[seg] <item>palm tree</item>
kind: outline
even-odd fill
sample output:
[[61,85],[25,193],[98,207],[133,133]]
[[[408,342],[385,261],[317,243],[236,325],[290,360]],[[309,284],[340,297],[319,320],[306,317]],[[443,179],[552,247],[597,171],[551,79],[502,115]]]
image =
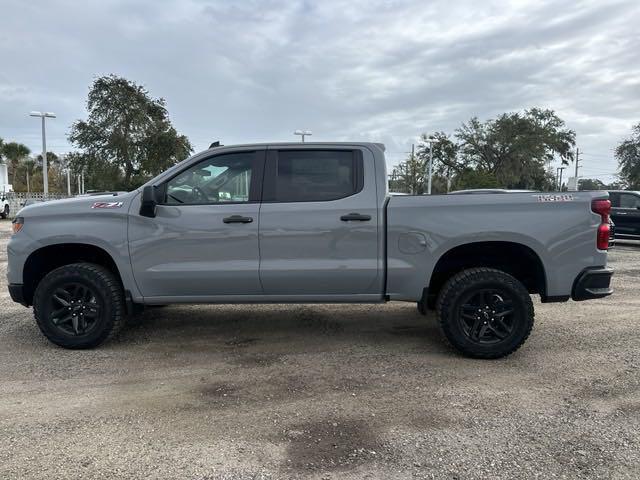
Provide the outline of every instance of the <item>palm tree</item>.
[[29,148],[22,144],[15,142],[10,142],[2,145],[2,152],[7,159],[9,163],[8,164],[10,168],[11,174],[13,175],[12,180],[15,181],[15,173],[17,169],[19,162],[26,157],[31,153]]
[[31,189],[30,188],[30,177],[32,178],[35,172],[36,163],[35,161],[31,159],[27,159],[22,162],[23,165],[26,173],[26,177],[27,193],[29,194]]

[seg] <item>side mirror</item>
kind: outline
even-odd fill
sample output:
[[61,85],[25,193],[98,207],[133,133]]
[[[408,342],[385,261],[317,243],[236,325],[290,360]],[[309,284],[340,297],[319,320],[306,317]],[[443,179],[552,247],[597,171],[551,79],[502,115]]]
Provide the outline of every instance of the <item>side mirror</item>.
[[156,217],[156,207],[158,203],[157,194],[157,188],[153,186],[144,186],[142,193],[140,211],[139,210],[140,215],[148,217]]

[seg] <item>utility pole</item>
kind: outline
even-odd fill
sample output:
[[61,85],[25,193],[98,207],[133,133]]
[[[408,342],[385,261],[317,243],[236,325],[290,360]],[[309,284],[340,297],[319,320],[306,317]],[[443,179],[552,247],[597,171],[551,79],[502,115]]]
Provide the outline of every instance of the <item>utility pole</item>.
[[416,168],[415,157],[415,144],[412,144],[411,157],[411,167],[412,171],[411,175],[412,181],[411,192],[412,194],[416,194],[418,189],[418,173]]
[[579,148],[576,148],[575,168],[575,190],[578,191],[579,189],[578,177],[579,161],[580,163],[579,157],[580,153]]
[[567,167],[558,167],[560,173],[559,174],[559,184],[558,191],[562,191],[562,182],[563,170]]
[[432,181],[433,159],[433,141],[431,138],[429,141],[429,159],[428,180],[428,194],[431,195],[432,191]]
[[45,120],[47,118],[56,118],[55,114],[51,112],[46,112],[32,111],[29,116],[37,117],[41,117],[42,127],[42,147],[43,169],[43,186],[45,200],[48,195],[48,180],[47,157],[46,141]]
[[70,198],[71,194],[71,185],[70,172],[70,168],[67,167],[67,189],[68,195]]

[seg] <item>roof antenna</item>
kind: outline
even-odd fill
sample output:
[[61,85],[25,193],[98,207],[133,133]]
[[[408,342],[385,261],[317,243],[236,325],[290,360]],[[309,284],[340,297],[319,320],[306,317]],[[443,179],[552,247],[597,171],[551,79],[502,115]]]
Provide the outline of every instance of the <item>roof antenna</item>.
[[220,141],[214,141],[216,142],[211,143],[209,147],[209,148],[213,148],[222,146],[224,146],[220,144]]

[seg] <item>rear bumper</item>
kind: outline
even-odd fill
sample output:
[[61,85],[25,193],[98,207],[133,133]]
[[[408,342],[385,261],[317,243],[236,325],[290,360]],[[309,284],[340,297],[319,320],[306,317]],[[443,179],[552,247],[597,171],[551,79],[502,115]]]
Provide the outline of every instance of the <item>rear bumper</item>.
[[574,282],[572,293],[572,300],[579,301],[600,298],[613,294],[613,290],[610,286],[611,278],[613,274],[613,269],[605,267],[596,267],[583,270],[578,276]]
[[23,284],[9,284],[8,287],[9,293],[13,301],[21,304],[25,306],[28,306],[24,299],[23,288]]

